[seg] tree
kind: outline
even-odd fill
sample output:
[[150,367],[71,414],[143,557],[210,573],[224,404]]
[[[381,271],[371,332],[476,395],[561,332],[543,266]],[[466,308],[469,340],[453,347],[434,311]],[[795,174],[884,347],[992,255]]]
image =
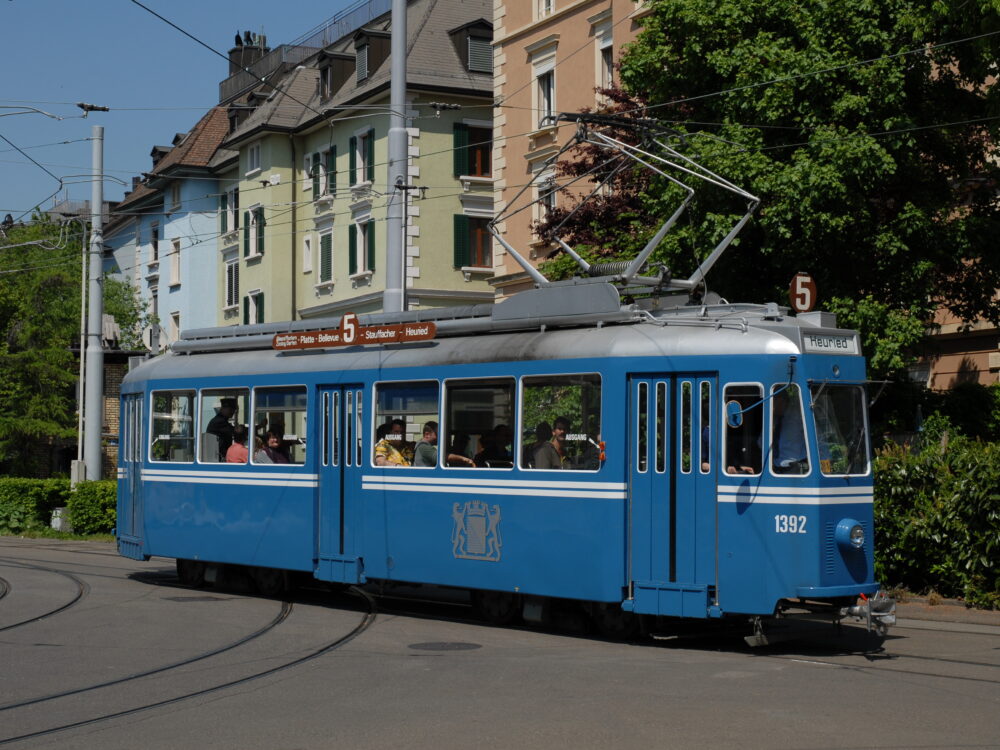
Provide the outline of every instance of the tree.
[[[782,0],[653,0],[644,30],[622,57],[621,78],[628,95],[649,106],[640,112],[684,134],[670,143],[686,154],[762,198],[758,212],[708,279],[709,286],[732,300],[784,299],[789,280],[800,269],[813,273],[825,300],[876,300],[895,316],[922,318],[941,303],[965,320],[981,317],[1000,324],[1000,306],[994,296],[1000,284],[1000,255],[993,246],[1000,223],[997,201],[998,92],[990,85],[1000,51],[1000,10],[987,0],[974,0],[960,5],[897,0],[805,4]],[[745,205],[725,192],[695,185],[697,196],[686,216],[653,255],[680,276],[689,274],[745,210]],[[633,229],[646,238],[678,204],[680,192],[654,177],[633,202],[624,255],[634,254]],[[594,247],[611,248],[618,224],[595,225]],[[901,353],[920,336],[916,326],[898,326],[910,338],[897,348]],[[857,317],[875,321],[870,310]]]
[[[75,441],[77,428],[76,393],[78,365],[73,349],[78,347],[80,322],[81,234],[78,225],[51,224],[44,215],[36,215],[29,225],[15,227],[0,237],[0,472],[21,475],[45,473],[44,455],[35,450],[40,444],[52,448]],[[134,336],[144,314],[136,295],[125,282],[105,281],[105,303],[123,330]]]

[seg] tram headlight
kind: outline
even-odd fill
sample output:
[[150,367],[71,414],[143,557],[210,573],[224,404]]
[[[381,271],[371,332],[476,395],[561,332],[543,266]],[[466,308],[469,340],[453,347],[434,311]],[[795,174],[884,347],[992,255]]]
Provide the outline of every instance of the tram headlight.
[[862,524],[854,519],[847,518],[840,521],[837,525],[835,533],[835,538],[838,544],[844,550],[859,549],[864,546],[866,538],[865,530]]

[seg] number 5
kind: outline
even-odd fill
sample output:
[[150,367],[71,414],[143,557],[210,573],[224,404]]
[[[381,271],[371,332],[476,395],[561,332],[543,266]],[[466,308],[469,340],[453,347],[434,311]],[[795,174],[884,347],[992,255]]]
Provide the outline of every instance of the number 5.
[[356,340],[358,331],[357,316],[353,313],[347,313],[342,317],[341,324],[342,339],[345,344],[352,344]]

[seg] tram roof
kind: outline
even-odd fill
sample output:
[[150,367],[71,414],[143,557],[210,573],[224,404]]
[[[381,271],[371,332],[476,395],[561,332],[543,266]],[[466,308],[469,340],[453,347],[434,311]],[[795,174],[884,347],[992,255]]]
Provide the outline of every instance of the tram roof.
[[496,362],[635,357],[717,355],[801,354],[802,332],[837,331],[833,317],[823,312],[793,317],[775,304],[761,305],[728,304],[682,305],[653,310],[635,304],[619,305],[617,290],[613,299],[594,287],[590,306],[560,310],[558,315],[542,314],[529,303],[497,314],[508,303],[470,308],[473,315],[454,310],[424,311],[394,315],[378,314],[358,316],[360,326],[405,322],[437,321],[438,337],[430,341],[279,352],[269,347],[274,334],[336,327],[339,321],[297,321],[293,324],[271,324],[189,332],[170,352],[145,362],[125,379],[136,380],[321,371],[347,371]]

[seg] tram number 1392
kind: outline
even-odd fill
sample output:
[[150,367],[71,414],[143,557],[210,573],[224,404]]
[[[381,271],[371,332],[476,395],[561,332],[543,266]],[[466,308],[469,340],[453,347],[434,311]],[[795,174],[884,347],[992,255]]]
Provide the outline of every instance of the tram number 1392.
[[800,534],[806,533],[806,527],[807,517],[804,515],[794,515],[778,514],[774,516],[775,524],[775,532],[783,534],[785,533]]

